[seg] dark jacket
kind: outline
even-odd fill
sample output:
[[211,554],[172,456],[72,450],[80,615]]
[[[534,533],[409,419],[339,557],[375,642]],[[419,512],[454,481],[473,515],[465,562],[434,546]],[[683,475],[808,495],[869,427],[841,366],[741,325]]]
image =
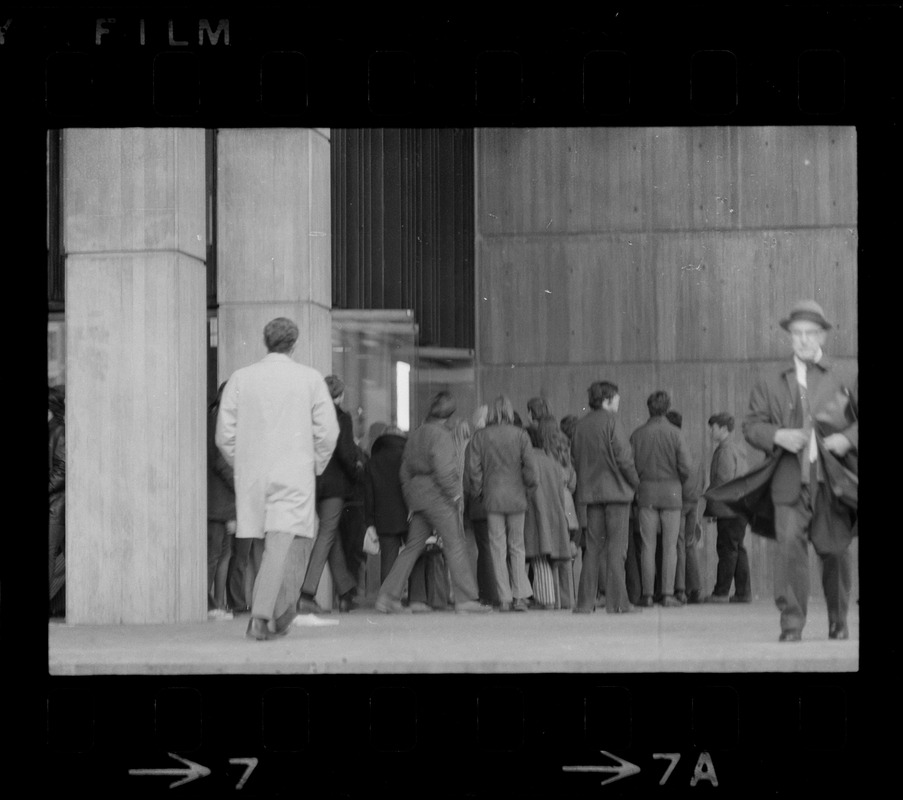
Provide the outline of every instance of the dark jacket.
[[513,514],[525,512],[527,508],[527,491],[537,486],[532,447],[528,434],[521,428],[508,424],[493,424],[475,432],[470,442],[469,469],[470,485],[474,496],[481,499],[487,513]]
[[236,520],[234,477],[233,469],[228,463],[215,443],[215,432],[219,407],[217,403],[208,411],[207,428],[207,516],[209,520],[223,521]]
[[[842,552],[857,532],[858,480],[855,457],[858,450],[858,379],[856,366],[841,368],[823,356],[820,367],[813,367],[806,379],[812,412],[817,421],[815,426],[820,466],[825,479],[823,502],[815,502],[815,511],[810,530],[810,537],[818,552]],[[791,504],[798,499],[801,483],[799,457],[773,445],[774,432],[779,428],[802,427],[802,415],[793,361],[789,366],[758,381],[751,394],[750,409],[743,426],[747,441],[768,454],[766,460],[751,471],[705,493],[706,499],[724,502],[740,515],[746,517],[753,532],[771,538],[775,538],[775,504]],[[823,437],[829,433],[840,431],[854,444],[847,458],[840,460],[823,447]],[[843,406],[844,414],[832,417],[827,413],[833,404]],[[815,369],[820,371],[814,380]]]
[[[786,366],[759,379],[751,392],[749,411],[743,423],[743,434],[752,446],[778,459],[770,487],[773,502],[777,504],[793,504],[798,497],[801,485],[801,458],[806,456],[807,447],[795,455],[774,445],[774,434],[780,428],[803,428],[803,415],[794,363],[792,358]],[[812,415],[816,422],[816,438],[819,443],[826,435],[836,432],[843,433],[852,443],[851,457],[844,461],[858,473],[854,458],[858,453],[858,366],[854,364],[842,365],[823,355],[821,361],[810,369],[807,378],[807,392]],[[821,455],[821,469],[825,465]]]
[[463,474],[464,510],[466,518],[478,521],[487,519],[487,513],[482,498],[474,494],[472,475],[471,474],[470,461],[473,441],[472,438],[468,441],[465,450]]
[[566,489],[568,474],[561,465],[541,449],[533,449],[534,466],[537,479],[537,486],[529,495],[528,507],[525,515],[524,532],[525,557],[530,558],[544,555],[554,559],[570,559],[569,536],[563,493]]
[[406,531],[408,527],[407,516],[408,512],[402,490],[400,471],[406,438],[396,434],[383,434],[374,441],[365,470],[364,486],[365,490],[365,526],[374,526],[378,534],[395,534]]
[[62,419],[56,416],[49,422],[49,519],[51,524],[65,525],[65,474],[66,470],[65,437],[65,427]]
[[630,503],[640,482],[629,443],[616,414],[603,409],[592,411],[578,421],[575,429],[572,450],[577,478],[576,501],[581,506],[598,503]]
[[339,497],[345,499],[352,496],[355,482],[359,479],[359,464],[361,460],[353,436],[353,425],[349,413],[335,405],[339,429],[339,435],[335,449],[324,471],[316,480],[316,490],[317,500]]
[[683,494],[690,491],[693,478],[691,458],[682,433],[663,416],[654,416],[632,433],[630,440],[640,484],[637,491],[637,503],[639,507],[650,507],[662,509],[679,509],[683,507]]
[[[729,437],[718,445],[713,453],[710,473],[709,488],[716,488],[746,472],[745,458],[736,442]],[[738,515],[726,504],[715,501],[707,501],[705,515],[717,518],[734,518]]]
[[400,473],[403,495],[409,511],[421,511],[443,504],[454,506],[460,499],[460,477],[458,473],[456,448],[452,432],[448,428],[444,420],[430,418],[410,434],[404,449]]

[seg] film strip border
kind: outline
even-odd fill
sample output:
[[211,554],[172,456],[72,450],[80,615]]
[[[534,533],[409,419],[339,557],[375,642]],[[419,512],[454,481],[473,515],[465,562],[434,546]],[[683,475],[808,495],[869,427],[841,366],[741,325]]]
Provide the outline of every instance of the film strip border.
[[320,796],[375,797],[412,787],[433,797],[537,796],[548,790],[566,791],[570,797],[598,796],[600,787],[618,781],[618,791],[644,796],[660,789],[683,792],[706,787],[743,796],[805,788],[809,793],[858,785],[866,755],[858,691],[844,676],[809,676],[795,684],[770,684],[767,678],[676,677],[661,685],[600,675],[585,677],[540,676],[524,678],[383,677],[372,681],[267,679],[228,680],[214,677],[163,683],[139,678],[88,687],[81,682],[55,684],[47,696],[47,755],[59,769],[61,785],[107,788],[140,796],[195,781],[195,789],[218,796],[233,791],[270,796],[316,788]]
[[228,14],[85,10],[39,14],[25,11],[0,13],[0,61],[29,60],[40,86],[40,109],[50,127],[82,124],[319,125],[505,124],[652,124],[666,119],[670,124],[829,123],[899,114],[899,93],[893,78],[900,70],[898,8],[867,6],[806,6],[766,11],[687,8],[660,10],[625,9],[602,12],[591,21],[572,20],[564,11],[560,19],[519,21],[513,11],[507,21],[478,15],[465,22],[420,18],[393,23],[385,18],[350,20],[344,25],[324,15],[262,9]]

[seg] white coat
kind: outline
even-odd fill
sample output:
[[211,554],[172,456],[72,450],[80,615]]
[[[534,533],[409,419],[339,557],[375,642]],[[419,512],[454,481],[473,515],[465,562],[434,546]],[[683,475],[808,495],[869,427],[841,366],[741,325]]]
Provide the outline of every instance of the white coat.
[[316,532],[316,508],[315,478],[324,470],[335,448],[339,430],[334,404],[323,377],[318,371],[298,363],[285,354],[270,353],[259,362],[235,371],[229,379],[221,400],[215,435],[216,444],[234,470],[237,520],[236,536],[240,538],[264,538],[266,531],[282,531],[313,539]]

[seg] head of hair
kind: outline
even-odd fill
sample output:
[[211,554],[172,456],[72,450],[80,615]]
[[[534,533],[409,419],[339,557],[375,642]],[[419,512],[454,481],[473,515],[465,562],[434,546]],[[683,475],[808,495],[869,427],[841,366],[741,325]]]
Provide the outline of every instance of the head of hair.
[[708,421],[708,425],[710,426],[714,424],[725,428],[730,432],[732,432],[734,428],[734,417],[726,412],[720,412],[711,416]]
[[541,397],[532,397],[527,404],[528,415],[536,422],[550,416],[550,412],[548,404],[545,398]]
[[489,410],[488,405],[484,404],[478,407],[474,412],[471,418],[473,430],[478,430],[486,426]]
[[578,416],[570,414],[561,419],[560,430],[566,435],[569,440],[573,439],[574,434],[578,420]]
[[682,428],[682,414],[676,410],[670,409],[665,415],[667,420],[678,428]]
[[509,398],[504,395],[498,395],[489,406],[487,418],[487,425],[504,424],[513,424],[515,415]]
[[456,402],[454,397],[448,390],[442,390],[435,394],[431,399],[429,407],[428,418],[447,420],[456,412]]
[[537,427],[539,433],[541,446],[545,452],[564,467],[568,467],[571,463],[570,454],[570,442],[568,438],[551,418],[540,421]]
[[296,324],[290,319],[283,317],[279,317],[268,322],[264,330],[264,342],[269,352],[282,353],[289,353],[294,347],[299,335],[299,330]]
[[588,390],[588,401],[591,408],[595,410],[602,408],[604,402],[612,400],[618,393],[618,386],[612,382],[606,381],[597,381],[592,383]]
[[662,416],[670,409],[670,398],[666,391],[659,390],[652,393],[647,399],[647,409],[651,417]]
[[345,385],[341,378],[333,374],[332,374],[325,377],[325,381],[329,390],[331,396],[334,401],[344,393],[345,389]]
[[538,426],[528,426],[526,430],[533,447],[537,449],[542,449],[542,436]]
[[453,433],[454,439],[456,444],[459,449],[463,448],[472,435],[472,430],[469,422],[464,419],[458,419],[455,423]]

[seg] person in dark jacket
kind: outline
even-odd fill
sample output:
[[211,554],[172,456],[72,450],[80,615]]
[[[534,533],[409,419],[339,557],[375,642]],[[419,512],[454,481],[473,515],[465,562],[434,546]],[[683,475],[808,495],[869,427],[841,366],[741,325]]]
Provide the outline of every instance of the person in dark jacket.
[[806,621],[809,590],[809,543],[810,539],[822,564],[822,582],[828,613],[828,637],[841,640],[849,638],[847,622],[851,576],[849,546],[854,532],[852,508],[844,504],[830,471],[833,464],[858,474],[858,363],[837,363],[822,351],[830,326],[820,305],[812,299],[797,302],[780,325],[789,335],[794,360],[761,376],[752,390],[743,429],[747,443],[769,455],[774,467],[766,493],[774,514],[774,530],[777,541],[774,584],[775,601],[780,612],[781,642],[799,642]]
[[[698,504],[701,487],[701,464],[695,462],[693,470],[694,477],[689,486],[684,492],[680,526],[678,537],[675,582],[675,598],[684,603],[695,604],[702,602],[700,594],[701,587],[696,549],[697,541]],[[682,429],[682,414],[671,408],[665,416],[677,429]],[[657,560],[657,571],[660,571],[660,560]],[[660,586],[660,576],[658,582]]]
[[395,426],[390,426],[373,442],[365,471],[365,520],[367,528],[373,528],[379,538],[380,564],[380,583],[384,582],[396,560],[401,546],[406,537],[408,528],[408,512],[401,487],[400,470],[404,448],[407,440],[404,432]]
[[478,592],[475,575],[466,553],[463,529],[459,511],[463,500],[454,439],[447,422],[456,410],[455,400],[449,392],[441,391],[431,399],[428,417],[425,422],[410,435],[404,450],[400,472],[403,495],[411,516],[407,543],[381,587],[375,606],[381,613],[397,613],[411,610],[401,605],[401,596],[412,569],[434,529],[441,538],[446,561],[454,584],[455,610],[463,613],[490,611],[491,607],[477,602]]
[[65,390],[61,387],[49,387],[48,421],[49,431],[49,570],[50,602],[61,590],[61,585],[64,581],[54,581],[54,572],[58,554],[63,550],[65,539],[65,493],[66,471],[65,434]]
[[[463,484],[465,503],[465,524],[469,523],[472,528],[477,549],[477,578],[480,601],[497,608],[500,602],[493,562],[488,529],[488,516],[481,498],[474,494],[470,465],[473,439],[472,436],[465,448]],[[474,432],[485,428],[488,415],[488,405],[481,405],[473,415],[473,428]]]
[[341,408],[345,386],[343,381],[336,375],[328,375],[325,380],[334,404],[339,426],[339,436],[334,452],[322,474],[316,479],[318,530],[296,609],[302,614],[317,614],[324,613],[314,598],[327,560],[339,599],[339,612],[349,612],[353,606],[353,597],[357,583],[348,569],[343,548],[337,538],[340,521],[346,499],[350,497],[361,466],[353,436],[353,426],[350,415]]
[[[716,549],[718,557],[717,577],[713,593],[706,598],[706,602],[751,602],[750,570],[747,552],[743,544],[747,521],[722,503],[711,501],[706,505],[706,515],[715,518],[717,531]],[[726,411],[710,416],[708,423],[715,448],[712,458],[709,488],[717,488],[745,472],[745,460],[738,446],[731,436],[734,426],[734,418]],[[732,582],[735,588],[735,595],[729,596]]]
[[617,385],[608,381],[596,381],[588,388],[588,399],[591,411],[577,423],[573,445],[574,466],[577,474],[577,506],[585,508],[587,545],[578,587],[576,613],[590,613],[595,609],[603,547],[606,552],[606,612],[611,613],[626,613],[638,610],[629,600],[626,585],[626,566],[629,524],[629,508],[639,481],[630,447],[617,415],[620,399]]
[[234,537],[236,514],[233,470],[215,444],[215,431],[220,402],[227,382],[224,381],[219,387],[216,397],[208,408],[207,429],[207,542],[208,618],[218,620],[234,618],[225,598]]
[[662,606],[667,607],[679,607],[684,604],[674,597],[678,539],[683,497],[691,492],[692,466],[688,448],[680,430],[668,422],[664,415],[670,408],[670,398],[665,391],[655,391],[647,399],[649,420],[633,432],[630,439],[640,484],[636,493],[642,546],[642,605],[649,607],[653,604],[655,569],[656,537],[659,525],[662,531]]

